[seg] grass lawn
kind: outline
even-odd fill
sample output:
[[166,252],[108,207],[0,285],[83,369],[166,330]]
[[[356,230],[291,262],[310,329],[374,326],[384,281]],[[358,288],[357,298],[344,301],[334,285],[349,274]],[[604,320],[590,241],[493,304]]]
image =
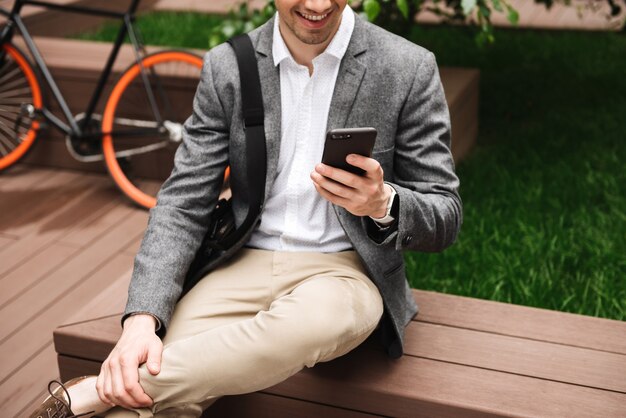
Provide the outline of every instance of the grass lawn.
[[[472,67],[481,69],[481,101],[478,145],[472,155],[457,167],[461,183],[465,222],[457,243],[441,254],[407,253],[406,257],[411,285],[417,288],[622,320],[626,319],[626,79],[626,33],[547,32],[524,30],[496,30],[496,44],[483,50],[477,48],[468,29],[456,27],[415,27],[407,37],[434,52],[440,65]],[[208,28],[216,23],[215,17],[160,13],[139,20],[146,43],[204,48],[208,43]]]

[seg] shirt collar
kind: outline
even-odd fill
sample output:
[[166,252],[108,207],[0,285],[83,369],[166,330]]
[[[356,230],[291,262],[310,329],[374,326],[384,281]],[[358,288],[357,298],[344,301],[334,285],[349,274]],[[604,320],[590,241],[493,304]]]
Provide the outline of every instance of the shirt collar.
[[[346,5],[343,11],[340,25],[338,29],[330,43],[322,54],[327,54],[341,60],[345,54],[354,28],[355,20],[354,13],[350,7]],[[276,12],[273,31],[273,37],[272,54],[275,67],[286,58],[293,58],[284,41],[279,29],[279,19],[278,12]]]

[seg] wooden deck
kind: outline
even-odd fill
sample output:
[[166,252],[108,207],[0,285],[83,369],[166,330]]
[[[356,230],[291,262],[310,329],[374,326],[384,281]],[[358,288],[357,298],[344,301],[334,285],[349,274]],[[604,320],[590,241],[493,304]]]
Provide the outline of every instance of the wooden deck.
[[43,395],[48,381],[58,377],[57,359],[52,341],[53,331],[59,324],[98,317],[110,312],[120,312],[126,303],[125,298],[120,298],[128,284],[133,260],[147,222],[148,212],[131,205],[106,175],[86,173],[24,165],[19,165],[0,176],[0,359],[0,403],[3,417],[22,416],[32,402]]

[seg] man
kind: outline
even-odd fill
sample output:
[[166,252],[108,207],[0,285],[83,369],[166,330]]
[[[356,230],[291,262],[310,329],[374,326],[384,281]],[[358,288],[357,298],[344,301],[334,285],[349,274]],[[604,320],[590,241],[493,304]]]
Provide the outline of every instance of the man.
[[[260,223],[225,255],[230,258],[208,275],[177,303],[185,274],[206,231],[208,219],[218,197],[225,167],[230,164],[233,208],[238,226],[247,214],[246,159],[238,73],[234,54],[229,45],[218,46],[207,54],[191,117],[186,121],[184,139],[176,154],[174,171],[162,187],[135,263],[121,339],[103,364],[100,375],[68,383],[73,413],[110,410],[108,416],[197,416],[220,396],[256,391],[278,383],[302,369],[350,352],[377,329],[389,356],[401,357],[404,328],[417,312],[406,278],[401,250],[440,251],[454,242],[461,224],[461,203],[450,151],[449,115],[433,54],[360,19],[342,0],[276,0],[277,16],[250,34],[257,56],[264,100],[267,159],[266,197]],[[379,131],[372,158],[350,155],[347,162],[366,171],[362,177],[320,163],[326,131],[333,128],[373,126]]]

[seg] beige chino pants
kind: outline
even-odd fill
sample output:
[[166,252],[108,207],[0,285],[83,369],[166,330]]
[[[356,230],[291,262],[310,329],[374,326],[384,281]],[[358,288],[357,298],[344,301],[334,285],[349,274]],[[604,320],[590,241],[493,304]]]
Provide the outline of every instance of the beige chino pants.
[[342,356],[360,345],[375,329],[383,313],[383,304],[378,289],[367,276],[355,251],[333,253],[276,252],[244,248],[231,260],[205,277],[177,304],[164,343],[161,372],[153,377],[143,364],[139,369],[140,384],[154,401],[152,408],[129,410],[118,407],[111,409],[105,417],[197,417],[221,396],[248,393],[275,385],[307,367]]

